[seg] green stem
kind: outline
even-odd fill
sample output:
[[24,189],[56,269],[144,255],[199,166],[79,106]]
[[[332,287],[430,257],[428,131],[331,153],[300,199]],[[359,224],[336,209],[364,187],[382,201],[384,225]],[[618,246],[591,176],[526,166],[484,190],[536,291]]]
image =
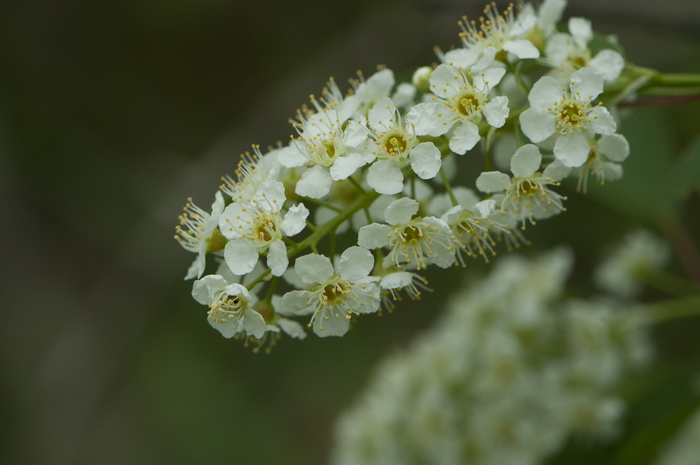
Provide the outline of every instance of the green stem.
[[268,268],[264,271],[256,278],[249,284],[246,286],[248,290],[251,290],[258,284],[268,275],[271,273],[271,270],[272,269]]
[[335,256],[336,250],[336,234],[334,230],[330,235],[329,242],[330,242],[329,247],[329,256],[332,261]]
[[372,191],[364,193],[366,194],[337,216],[325,223],[321,225],[310,235],[293,247],[287,250],[287,256],[290,258],[299,252],[316,244],[330,232],[335,231],[338,226],[344,221],[350,218],[353,214],[359,210],[369,206],[379,195],[377,192]]
[[492,126],[488,131],[485,138],[484,142],[484,146],[485,166],[486,171],[493,171],[492,165],[491,148],[491,143],[492,137],[495,132],[496,128]]
[[329,209],[339,213],[342,212],[342,209],[328,202],[321,200],[307,197],[303,197],[304,202],[308,202],[313,203],[317,205],[322,206]]
[[668,294],[676,296],[686,296],[690,294],[694,294],[700,291],[700,287],[696,283],[681,276],[662,270],[658,270],[651,273],[640,276],[640,279],[648,286]]
[[515,77],[517,83],[522,89],[526,94],[529,94],[531,89],[524,81],[520,72],[520,69],[522,65],[522,61],[520,61],[516,67],[513,67],[511,63],[507,63],[507,67]]
[[700,317],[700,294],[695,296],[687,297],[666,301],[653,305],[648,309],[648,313],[645,319],[645,323],[652,324],[658,324],[686,318]]
[[453,192],[451,185],[448,180],[445,172],[442,166],[440,169],[440,175],[446,190],[453,204],[453,206],[455,206],[459,205],[459,202]]
[[659,86],[666,87],[700,87],[700,74],[679,74],[664,74],[652,69],[638,66],[628,63],[626,69],[640,75],[648,76],[650,78],[647,87]]
[[270,287],[266,296],[264,300],[262,301],[269,303],[271,302],[272,298],[273,295],[276,289],[277,285],[279,281],[279,277],[276,276],[271,280]]
[[347,178],[353,185],[361,194],[365,195],[366,193],[365,189],[360,185],[358,181],[351,176]]
[[293,247],[297,247],[298,245],[298,244],[289,238],[285,236],[282,236],[282,240],[289,245]]

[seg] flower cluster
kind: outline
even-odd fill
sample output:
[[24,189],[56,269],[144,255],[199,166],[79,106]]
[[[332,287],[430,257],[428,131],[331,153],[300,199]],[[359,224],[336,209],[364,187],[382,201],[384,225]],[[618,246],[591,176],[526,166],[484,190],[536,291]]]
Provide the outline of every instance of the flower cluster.
[[[175,236],[186,250],[198,254],[185,279],[197,278],[192,295],[209,309],[209,321],[227,337],[238,336],[262,341],[282,332],[301,338],[305,334],[292,319],[307,316],[307,326],[320,336],[343,336],[355,316],[378,311],[403,295],[418,299],[427,281],[420,273],[431,265],[443,268],[465,264],[468,258],[480,257],[489,262],[502,242],[508,250],[527,242],[523,229],[566,210],[561,182],[575,175],[584,191],[591,174],[600,181],[618,179],[630,148],[601,96],[613,98],[625,90],[619,81],[625,61],[612,43],[602,51],[589,48],[593,34],[589,20],[572,17],[567,27],[555,28],[567,3],[563,0],[546,0],[537,8],[529,4],[500,12],[490,4],[480,22],[461,20],[461,46],[438,54],[440,65],[416,69],[411,83],[396,83],[391,69],[382,69],[367,78],[360,75],[346,95],[333,80],[297,114],[289,142],[264,152],[257,146],[243,156],[234,175],[225,176],[210,213],[188,202]],[[516,148],[508,153],[509,173],[494,170],[493,154],[503,141],[517,140]],[[482,173],[464,173],[460,158],[481,159]],[[220,271],[204,276],[208,264]]]
[[564,299],[564,280],[573,264],[571,254],[558,249],[534,260],[511,256],[500,260],[487,278],[453,297],[443,318],[402,353],[395,354],[380,363],[367,388],[352,408],[341,416],[336,428],[336,444],[331,463],[338,465],[380,463],[385,465],[422,463],[441,464],[537,464],[564,446],[570,435],[581,435],[588,439],[608,439],[616,433],[625,404],[614,388],[634,369],[650,361],[651,350],[640,313],[602,300]]

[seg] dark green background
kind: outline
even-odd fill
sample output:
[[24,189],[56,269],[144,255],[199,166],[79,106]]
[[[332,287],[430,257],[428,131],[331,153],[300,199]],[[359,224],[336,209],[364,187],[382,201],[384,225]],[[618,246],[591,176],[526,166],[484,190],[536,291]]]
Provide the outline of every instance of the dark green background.
[[[444,0],[325,2],[190,0],[55,1],[32,0],[0,2],[0,192],[3,206],[0,239],[3,266],[0,377],[0,462],[11,464],[137,464],[324,463],[330,446],[333,417],[351,404],[379,357],[400,347],[437,315],[450,289],[460,284],[454,271],[434,272],[429,276],[437,291],[421,303],[403,306],[389,316],[363,318],[344,339],[284,341],[269,355],[256,355],[237,342],[224,340],[206,324],[204,309],[189,297],[191,283],[181,281],[192,258],[172,238],[177,217],[188,196],[208,208],[221,175],[233,172],[238,155],[253,143],[265,146],[290,137],[289,116],[332,75],[341,85],[359,69],[369,75],[379,63],[404,73],[435,60],[431,48],[457,45],[457,19],[463,14],[478,16],[483,3]],[[582,266],[604,251],[603,244],[616,239],[638,221],[659,226],[659,216],[634,203],[642,191],[652,189],[660,171],[644,171],[646,160],[662,158],[661,168],[670,171],[698,134],[698,103],[633,112],[622,128],[632,143],[631,171],[635,160],[644,175],[602,188],[595,186],[587,197],[570,192],[569,213],[528,231],[534,250],[565,242],[589,253]],[[671,72],[700,70],[700,11],[695,0],[669,2],[573,2],[566,14],[590,17],[597,31],[616,34],[632,62]],[[670,212],[696,239],[699,211],[696,194],[686,206],[672,205]]]

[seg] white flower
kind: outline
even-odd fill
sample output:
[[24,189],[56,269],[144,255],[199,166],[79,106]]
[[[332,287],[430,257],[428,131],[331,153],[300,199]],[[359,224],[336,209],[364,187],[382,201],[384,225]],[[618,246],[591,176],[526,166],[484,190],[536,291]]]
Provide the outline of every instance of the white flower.
[[538,49],[524,36],[536,25],[537,17],[529,10],[524,10],[522,14],[515,15],[512,4],[503,13],[499,14],[495,3],[490,3],[484,10],[484,16],[479,18],[479,24],[464,17],[459,23],[462,30],[460,34],[464,48],[453,50],[444,54],[439,54],[443,63],[452,63],[465,69],[484,70],[496,60],[501,60],[499,52],[507,52],[517,59],[531,59],[540,57]]
[[294,268],[303,282],[310,286],[309,290],[297,290],[286,293],[282,298],[279,305],[280,311],[290,315],[312,315],[309,327],[313,326],[314,333],[322,337],[329,336],[343,336],[348,330],[352,314],[377,312],[380,304],[380,291],[373,279],[369,275],[374,265],[374,259],[369,251],[360,247],[351,247],[343,252],[335,269],[328,258],[322,255],[314,254],[305,255],[297,259]]
[[551,76],[544,76],[535,83],[528,97],[531,107],[523,112],[520,116],[521,127],[526,136],[536,144],[555,134],[554,156],[565,165],[571,167],[581,166],[587,159],[590,151],[589,139],[595,134],[612,135],[616,130],[616,124],[610,112],[602,105],[594,106],[590,103],[603,91],[603,77],[591,68],[584,68],[572,74],[568,91]]
[[616,295],[624,297],[633,297],[641,291],[644,278],[664,266],[670,257],[670,250],[667,244],[648,231],[644,230],[639,230],[627,236],[623,244],[603,262],[595,272],[594,277],[597,284],[603,289]]
[[251,308],[252,298],[246,287],[238,283],[229,283],[220,275],[208,275],[194,282],[192,293],[195,300],[201,304],[209,306],[208,319],[210,325],[216,329],[226,338],[230,338],[242,332],[260,339],[268,329],[263,317]]
[[391,311],[395,306],[392,301],[401,301],[400,291],[405,291],[411,300],[419,300],[422,295],[421,290],[430,290],[427,286],[427,279],[416,273],[404,271],[395,271],[381,277],[379,284],[380,289],[382,289],[382,298],[384,306]]
[[505,193],[500,206],[501,210],[516,217],[522,224],[524,229],[526,221],[534,224],[536,219],[542,219],[550,217],[565,210],[562,203],[566,198],[551,190],[548,186],[558,184],[546,168],[543,173],[539,172],[542,156],[536,145],[528,144],[519,148],[511,159],[511,170],[514,175],[512,179],[504,173],[496,171],[482,173],[476,180],[476,185],[479,190],[486,193]]
[[[306,338],[306,332],[301,324],[286,317],[293,316],[287,309],[280,305],[281,296],[277,295],[273,295],[270,302],[266,302],[262,301],[255,304],[252,308],[259,312],[266,320],[268,331],[275,333],[283,332],[293,338],[302,340]],[[273,346],[274,340],[271,344]]]
[[563,33],[555,33],[547,40],[545,63],[554,68],[553,75],[559,79],[568,80],[572,73],[584,67],[590,67],[597,71],[606,82],[613,82],[618,78],[625,64],[624,58],[616,51],[609,49],[602,50],[592,57],[588,44],[593,37],[593,33],[590,22],[583,18],[569,18],[569,34]]
[[219,227],[223,235],[229,240],[224,251],[225,260],[232,272],[237,275],[247,274],[254,268],[260,254],[268,252],[267,262],[274,276],[282,276],[288,265],[286,246],[282,239],[283,235],[292,236],[302,231],[309,212],[303,204],[292,206],[283,217],[281,210],[286,199],[282,183],[275,181],[267,181],[261,184],[256,194],[249,203],[240,201],[234,202],[226,207],[219,220]]
[[441,136],[454,128],[449,144],[451,150],[461,155],[472,149],[480,139],[478,124],[485,117],[489,125],[499,128],[503,126],[509,114],[508,97],[498,96],[489,100],[488,94],[501,80],[505,73],[504,68],[488,68],[473,76],[469,73],[465,74],[461,69],[447,64],[441,64],[433,71],[430,78],[431,90],[434,95],[433,102],[420,104],[412,108],[407,118],[415,127],[416,135]]
[[247,152],[241,155],[241,159],[235,172],[236,176],[236,181],[230,176],[223,176],[224,184],[220,186],[220,190],[234,200],[242,200],[247,202],[251,200],[262,183],[269,180],[277,180],[280,173],[281,167],[279,159],[288,155],[289,147],[282,147],[274,149],[264,154],[260,151],[259,145],[252,145],[253,153]]
[[630,152],[629,145],[625,137],[619,134],[601,136],[599,140],[591,142],[591,151],[587,160],[579,169],[578,190],[587,192],[587,181],[589,176],[595,175],[598,181],[601,185],[608,181],[614,181],[621,178],[623,171],[622,166],[618,163],[625,160],[628,156]]
[[412,125],[405,125],[394,102],[386,96],[375,103],[368,116],[370,126],[373,131],[374,147],[371,148],[371,153],[376,159],[369,168],[367,176],[367,184],[379,193],[389,195],[401,192],[404,188],[403,183],[404,176],[400,169],[409,164],[413,171],[422,179],[431,179],[436,176],[442,164],[440,152],[432,142],[419,142]]
[[192,199],[188,199],[188,203],[184,207],[185,212],[179,216],[180,225],[176,227],[176,233],[175,238],[183,248],[198,255],[189,268],[185,279],[200,278],[205,268],[206,253],[210,251],[219,250],[224,246],[215,242],[218,235],[214,235],[219,222],[219,218],[224,208],[224,199],[220,192],[217,192],[211,208],[211,213],[206,212],[192,203]]
[[317,112],[298,113],[299,123],[295,123],[295,128],[300,136],[289,145],[293,149],[285,156],[280,158],[280,163],[289,168],[304,166],[308,169],[303,172],[301,178],[296,184],[296,194],[313,198],[320,198],[327,195],[333,181],[346,179],[362,166],[372,159],[365,147],[368,135],[367,129],[356,121],[348,121],[349,115],[347,109],[333,101],[323,108],[317,101],[312,100],[317,107]]
[[374,223],[363,227],[359,230],[358,241],[359,245],[368,249],[387,247],[392,249],[384,259],[383,266],[401,268],[404,264],[409,268],[418,270],[426,268],[430,264],[435,264],[443,269],[455,263],[455,248],[451,238],[452,232],[444,221],[434,217],[412,218],[417,212],[420,205],[415,200],[405,197],[395,201],[386,208],[384,216],[386,222],[392,226]]
[[359,79],[352,82],[354,89],[354,94],[349,96],[346,100],[352,103],[356,109],[355,116],[366,117],[370,109],[381,99],[390,96],[395,83],[394,73],[391,69],[386,68],[378,71],[365,80],[362,74],[359,72]]

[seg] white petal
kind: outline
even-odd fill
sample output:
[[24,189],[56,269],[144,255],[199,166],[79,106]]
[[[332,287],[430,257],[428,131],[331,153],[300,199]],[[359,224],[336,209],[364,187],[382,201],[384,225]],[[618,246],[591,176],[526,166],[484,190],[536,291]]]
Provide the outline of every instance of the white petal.
[[361,247],[354,246],[345,250],[342,254],[338,263],[337,270],[340,277],[351,282],[356,282],[368,276],[371,272],[374,266],[374,258],[370,252],[366,249]]
[[267,330],[267,325],[266,325],[263,317],[257,312],[249,308],[244,311],[243,318],[243,324],[244,328],[248,334],[260,339],[264,334]]
[[469,121],[466,121],[456,126],[449,144],[450,149],[455,153],[462,155],[473,148],[480,139],[480,137],[477,125]]
[[619,134],[614,134],[612,135],[608,135],[602,136],[598,142],[598,149],[605,157],[612,161],[620,162],[626,159],[630,152],[629,144],[625,137]]
[[490,172],[482,172],[476,180],[476,186],[481,192],[488,193],[494,193],[502,191],[509,187],[511,183],[510,177],[504,173],[496,171],[492,171]]
[[239,318],[227,319],[223,322],[218,321],[214,321],[210,314],[207,319],[210,325],[215,329],[220,332],[223,337],[229,339],[236,335],[241,329],[241,322]]
[[364,126],[356,121],[350,121],[345,128],[344,132],[344,136],[343,143],[348,147],[355,147],[359,145],[365,141],[368,136],[370,131]]
[[589,102],[595,99],[603,91],[604,85],[603,77],[594,69],[590,67],[586,67],[572,74],[570,80],[570,87],[572,94],[574,94],[577,100],[583,102]]
[[506,72],[505,68],[488,68],[474,75],[473,79],[474,87],[481,92],[485,94],[499,84]]
[[301,203],[289,208],[283,219],[281,227],[285,235],[290,236],[296,235],[304,229],[306,220],[309,214],[309,210]]
[[331,179],[336,180],[342,180],[346,179],[353,174],[362,166],[366,163],[364,157],[358,153],[348,153],[336,159],[330,170]]
[[479,213],[483,217],[487,217],[492,214],[496,207],[496,202],[492,199],[488,199],[477,203],[474,207]]
[[594,57],[590,60],[589,65],[602,75],[604,80],[607,82],[615,81],[619,76],[625,64],[624,58],[617,52],[613,50],[607,49],[601,51]]
[[317,165],[303,172],[300,180],[297,183],[295,191],[298,195],[314,198],[321,198],[328,194],[332,181],[331,177],[327,168]]
[[359,86],[357,93],[361,95],[364,100],[368,102],[375,102],[382,97],[388,96],[395,83],[394,75],[392,69],[386,68],[375,73],[367,79],[364,83]]
[[510,35],[514,37],[515,36],[519,36],[527,33],[535,26],[537,19],[534,9],[530,8],[522,8],[519,13],[516,20],[510,30]]
[[457,205],[452,207],[443,214],[440,219],[449,225],[453,225],[461,221],[462,216],[462,212],[466,209],[460,205]]
[[407,83],[400,83],[396,88],[395,92],[391,96],[392,101],[399,107],[406,107],[413,104],[415,100],[417,89],[413,84]]
[[269,180],[264,182],[259,186],[257,191],[253,198],[263,210],[274,212],[280,211],[286,199],[284,187],[283,183],[273,180]]
[[578,167],[582,165],[586,162],[590,151],[590,145],[584,136],[580,134],[570,134],[565,136],[561,136],[557,138],[554,148],[554,156],[566,166],[571,167]]
[[397,108],[393,101],[389,97],[384,97],[377,101],[368,114],[369,125],[376,131],[381,132],[387,132],[396,126]]
[[433,93],[438,96],[447,99],[457,96],[461,92],[460,88],[465,85],[465,77],[456,67],[445,64],[441,64],[432,72],[430,79],[430,88]]
[[349,292],[347,305],[349,309],[355,312],[366,314],[375,312],[379,309],[380,303],[380,290],[376,283],[363,280],[354,288]]
[[256,247],[243,240],[232,240],[227,243],[224,250],[224,258],[232,273],[236,275],[244,275],[253,270],[257,262],[259,254]]
[[333,267],[327,256],[316,254],[308,254],[297,259],[295,263],[295,270],[302,280],[308,284],[323,283],[329,280],[334,273]]
[[406,119],[413,125],[417,136],[428,135],[435,137],[442,135],[448,131],[452,126],[455,120],[450,109],[446,107],[444,103],[433,102],[419,104],[413,107],[409,112]]
[[528,144],[521,147],[516,151],[511,160],[511,170],[515,177],[528,177],[535,173],[540,167],[542,156],[538,147],[532,144]]
[[279,302],[279,308],[278,313],[286,315],[306,315],[311,313],[314,311],[313,307],[309,304],[312,293],[308,291],[294,290],[283,295]]
[[443,55],[443,62],[458,68],[469,69],[476,63],[479,58],[479,51],[475,49],[468,49],[460,48],[458,49],[450,50]]
[[297,147],[296,143],[291,143],[284,151],[279,154],[278,160],[281,165],[288,168],[298,167],[303,165],[310,160],[305,156],[302,153]]
[[249,292],[246,287],[239,283],[231,283],[224,288],[224,292],[230,296],[241,296],[246,302],[250,302],[251,296]]
[[413,274],[408,272],[398,271],[387,275],[381,278],[380,285],[381,289],[400,289],[409,285],[412,284],[413,278]]
[[568,177],[571,171],[571,168],[566,166],[558,160],[555,160],[547,166],[542,173],[544,178],[551,178],[553,181],[558,182]]
[[579,48],[587,48],[587,44],[593,38],[593,33],[590,21],[584,18],[578,17],[573,17],[569,19],[568,25],[569,31]]
[[566,0],[545,0],[541,5],[539,9],[539,23],[545,34],[551,32],[556,24],[560,21],[564,10],[566,7]]
[[285,333],[294,338],[302,340],[306,338],[306,334],[302,326],[298,323],[292,320],[284,318],[280,318],[276,323]]
[[358,245],[367,249],[374,249],[386,246],[390,243],[390,237],[392,232],[392,228],[386,225],[374,223],[369,225],[361,227],[358,233]]
[[539,111],[533,108],[530,108],[521,113],[519,119],[522,131],[531,141],[536,143],[545,140],[555,132],[555,117],[552,113],[545,111]]
[[426,180],[434,178],[440,169],[442,163],[440,151],[432,142],[424,142],[419,144],[410,151],[409,156],[412,170],[422,179]]
[[619,180],[623,174],[623,170],[622,166],[615,163],[604,163],[604,171],[605,181],[612,181]]
[[472,71],[480,71],[492,66],[496,56],[497,52],[496,47],[486,47],[482,52],[482,56],[476,64],[472,66]]
[[457,186],[453,188],[453,192],[460,205],[466,208],[466,209],[470,209],[477,203],[481,200],[479,196],[471,189],[466,187],[461,186]]
[[228,239],[235,239],[240,237],[238,225],[239,226],[253,221],[254,216],[249,207],[249,204],[242,202],[233,202],[225,208],[219,219],[219,227],[222,235]]
[[367,184],[379,193],[388,195],[397,194],[403,190],[403,175],[398,165],[392,161],[384,160],[379,160],[372,164],[368,170],[367,179]]
[[391,203],[385,210],[384,217],[387,223],[391,225],[404,224],[408,223],[411,219],[418,211],[419,207],[419,203],[415,200],[407,197],[404,197]]
[[482,108],[482,112],[490,126],[497,128],[499,128],[504,125],[509,114],[508,97],[504,96],[497,96],[486,103]]
[[519,40],[512,40],[507,42],[503,45],[503,49],[508,52],[512,53],[516,56],[521,59],[530,59],[539,58],[540,55],[538,49],[528,40],[523,39]]
[[[313,330],[316,335],[320,337],[339,336],[343,336],[349,329],[350,320],[346,317],[348,312],[336,309],[334,314],[330,311],[324,311],[314,319],[313,326]],[[325,319],[327,315],[328,320]]]
[[192,296],[197,302],[203,305],[210,305],[224,289],[228,284],[226,280],[220,275],[208,275],[193,282]]
[[615,120],[607,108],[601,106],[597,106],[587,113],[587,118],[591,121],[587,123],[587,127],[596,133],[606,135],[613,135],[617,129]]
[[203,274],[206,262],[205,254],[199,253],[190,266],[184,279],[187,280],[194,278],[199,278]]
[[272,243],[268,249],[268,253],[267,264],[274,276],[281,276],[286,270],[288,266],[289,260],[288,260],[286,247],[283,241],[279,240]]
[[565,91],[557,80],[550,76],[543,76],[534,84],[528,96],[528,99],[533,109],[544,111],[553,106],[563,98]]

